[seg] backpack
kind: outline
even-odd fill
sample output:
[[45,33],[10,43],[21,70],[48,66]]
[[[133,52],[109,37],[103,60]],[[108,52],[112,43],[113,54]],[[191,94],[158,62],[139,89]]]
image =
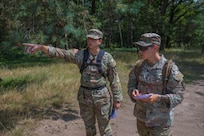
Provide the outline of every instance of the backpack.
[[101,61],[104,55],[105,51],[101,49],[100,50],[98,55],[97,56],[96,60],[96,64],[95,64],[91,62],[92,63],[87,63],[87,61],[89,57],[89,53],[88,48],[85,50],[84,51],[83,62],[80,69],[80,73],[82,74],[85,68],[89,65],[96,65],[98,68],[99,73],[105,77],[105,74],[102,69]]
[[[166,61],[163,67],[162,72],[163,87],[162,95],[163,94],[167,93],[166,92],[166,88],[167,82],[171,72],[171,70],[173,66],[173,64],[174,64],[172,60],[167,60],[169,61]],[[141,71],[144,60],[140,60],[136,62],[135,69],[135,73],[137,81],[139,81],[139,74]]]

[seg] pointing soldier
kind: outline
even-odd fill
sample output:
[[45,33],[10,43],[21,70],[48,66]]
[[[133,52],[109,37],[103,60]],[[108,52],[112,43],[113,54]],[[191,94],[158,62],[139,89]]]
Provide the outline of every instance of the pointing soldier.
[[137,47],[138,45],[140,55],[142,60],[137,61],[135,65],[129,74],[128,89],[128,93],[132,101],[135,102],[134,113],[137,119],[137,129],[140,136],[172,136],[172,128],[171,128],[173,121],[174,113],[173,111],[174,107],[181,103],[183,99],[183,92],[185,89],[183,78],[183,74],[179,70],[176,64],[171,61],[166,59],[164,56],[159,54],[159,49],[161,42],[161,38],[158,34],[154,33],[146,33],[141,36],[140,41],[136,42]]
[[[56,57],[64,59],[69,62],[76,64],[80,70],[81,74],[81,78],[80,82],[81,86],[79,88],[77,99],[78,99],[80,110],[80,114],[84,122],[86,130],[86,136],[92,136],[96,135],[96,129],[95,125],[97,120],[100,133],[101,136],[112,136],[112,130],[110,124],[110,115],[113,108],[118,109],[123,98],[121,90],[120,80],[118,74],[116,67],[116,63],[111,54],[108,53],[100,49],[100,45],[102,42],[103,34],[100,30],[96,29],[89,29],[87,36],[87,44],[88,46],[86,50],[79,50],[75,49],[65,50],[49,46],[37,44],[24,43],[25,46],[28,46],[28,52],[32,54],[39,50],[42,51],[50,56]],[[111,90],[110,92],[106,86],[109,81]]]

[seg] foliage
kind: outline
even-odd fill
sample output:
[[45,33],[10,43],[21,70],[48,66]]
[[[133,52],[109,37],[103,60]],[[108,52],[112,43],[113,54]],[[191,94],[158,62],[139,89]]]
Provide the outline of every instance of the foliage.
[[[158,32],[162,37],[162,49],[174,47],[191,46],[196,46],[192,44],[196,41],[199,48],[203,46],[201,39],[203,39],[200,30],[202,31],[203,23],[198,23],[201,17],[203,19],[203,8],[204,2],[200,0],[194,1],[184,1],[180,0],[176,1],[158,0],[141,1],[129,0],[99,0],[101,1],[91,0],[86,1],[72,0],[67,1],[59,0],[35,0],[31,1],[27,0],[9,0],[11,1],[2,0],[0,3],[0,30],[1,28],[0,37],[0,51],[1,61],[4,60],[13,59],[16,57],[22,57],[22,43],[26,42],[46,44],[51,44],[56,47],[67,49],[72,48],[82,48],[86,47],[86,38],[85,36],[88,29],[93,28],[100,28],[104,33],[104,47],[122,47],[126,47],[130,48],[133,47],[132,43],[139,39],[141,34],[147,32]],[[197,37],[195,38],[195,33]]]
[[203,32],[204,28],[204,8],[203,10],[199,15],[198,13],[198,17],[197,19],[199,20],[194,19],[196,20],[193,20],[193,23],[200,29],[196,29],[194,34],[193,39],[194,46],[198,48],[201,47],[202,47],[202,52],[204,52],[204,30]]

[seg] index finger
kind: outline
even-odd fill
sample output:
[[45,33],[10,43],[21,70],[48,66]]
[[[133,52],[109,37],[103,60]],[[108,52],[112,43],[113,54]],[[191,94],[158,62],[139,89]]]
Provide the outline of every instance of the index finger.
[[28,46],[31,47],[35,46],[35,44],[27,43],[23,43],[24,46]]

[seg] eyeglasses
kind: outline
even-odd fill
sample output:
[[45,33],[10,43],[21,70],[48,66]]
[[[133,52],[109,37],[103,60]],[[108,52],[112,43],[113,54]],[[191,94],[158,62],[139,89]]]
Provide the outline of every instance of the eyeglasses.
[[144,47],[142,46],[138,46],[138,47],[140,51],[144,51],[148,50],[149,47],[153,47],[155,45],[151,45],[149,46]]

